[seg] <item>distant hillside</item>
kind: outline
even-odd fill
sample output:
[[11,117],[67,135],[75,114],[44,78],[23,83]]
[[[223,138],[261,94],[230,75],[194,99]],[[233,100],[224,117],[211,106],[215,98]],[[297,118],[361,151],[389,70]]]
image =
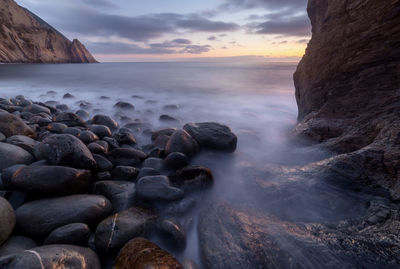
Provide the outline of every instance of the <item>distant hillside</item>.
[[17,4],[12,0],[0,0],[0,62],[5,63],[96,63],[95,59],[85,47],[76,39],[71,42],[63,35],[39,17]]

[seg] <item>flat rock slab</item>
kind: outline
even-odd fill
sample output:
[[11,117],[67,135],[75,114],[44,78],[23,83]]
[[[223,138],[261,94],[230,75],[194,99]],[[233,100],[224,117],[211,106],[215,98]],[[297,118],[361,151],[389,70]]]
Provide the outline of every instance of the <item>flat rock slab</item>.
[[30,202],[23,205],[16,210],[17,224],[21,232],[35,238],[41,238],[48,235],[53,230],[62,226],[73,223],[85,223],[89,225],[97,224],[98,223],[112,212],[112,206],[108,199],[99,195],[72,195],[58,198],[43,199]]

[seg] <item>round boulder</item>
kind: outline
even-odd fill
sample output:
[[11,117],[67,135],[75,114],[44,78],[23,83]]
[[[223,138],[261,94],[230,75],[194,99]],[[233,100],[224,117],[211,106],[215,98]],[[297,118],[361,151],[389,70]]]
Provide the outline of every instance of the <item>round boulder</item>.
[[184,195],[184,193],[181,189],[170,186],[170,183],[168,177],[159,175],[161,176],[152,176],[142,177],[137,183],[137,193],[139,197],[149,200],[165,200],[170,201],[182,199]]
[[213,185],[214,181],[212,173],[210,169],[205,167],[199,166],[188,166],[177,171],[169,175],[170,180],[173,185],[178,187],[182,187],[186,190],[201,189],[209,187]]
[[87,246],[90,235],[90,230],[87,224],[81,223],[73,223],[58,228],[53,231],[48,235],[44,241],[43,245],[56,244],[63,244],[83,246]]
[[111,216],[102,221],[97,227],[95,235],[95,241],[96,249],[104,253],[108,253],[118,251],[126,242],[135,237],[143,236],[150,232],[152,226],[154,226],[158,216],[153,210],[141,207],[134,207]]
[[0,198],[0,245],[1,245],[8,239],[12,232],[15,226],[16,220],[15,214],[13,209],[11,205],[10,205],[8,201],[1,197]]
[[4,134],[7,138],[8,137],[15,135],[24,135],[29,137],[33,137],[35,136],[35,132],[18,117],[10,113],[4,112],[0,112],[0,132]]
[[177,220],[170,218],[172,219],[165,219],[161,221],[159,225],[159,229],[163,236],[164,241],[165,241],[173,247],[173,248],[183,250],[186,246],[186,233],[184,229]]
[[100,221],[109,215],[112,211],[112,206],[109,200],[102,196],[98,195],[73,195],[57,198],[36,200],[23,205],[16,210],[17,224],[21,232],[35,238],[41,238],[47,235],[56,228],[73,223],[85,223],[89,225],[97,224]]
[[20,147],[6,143],[0,142],[0,170],[18,164],[30,164],[34,162],[35,161],[33,156],[28,152]]
[[93,189],[93,193],[102,195],[108,198],[111,202],[115,213],[122,211],[129,208],[134,205],[136,201],[135,197],[136,195],[136,191],[135,184],[131,182],[127,181],[122,181],[111,180],[107,181],[100,181],[95,183]]
[[159,269],[163,268],[174,269],[183,269],[183,266],[179,263],[177,259],[157,245],[144,238],[134,238],[125,245],[121,250],[118,255],[114,265],[115,269],[147,268],[155,268]]
[[186,131],[203,147],[230,152],[234,152],[236,150],[237,142],[237,136],[233,133],[229,127],[218,123],[212,122],[206,122],[202,123],[188,123],[182,128]]
[[21,236],[11,236],[0,248],[0,257],[19,253],[25,251],[25,250],[33,248],[37,246],[36,242],[31,239],[27,237]]
[[33,154],[33,150],[35,146],[38,142],[27,136],[21,135],[15,135],[8,138],[7,138],[6,142],[10,144],[18,146],[22,148],[32,154]]
[[131,166],[135,167],[139,166],[146,157],[147,157],[145,153],[139,150],[138,150],[131,148],[118,148],[111,151],[111,152],[109,156],[110,161],[115,165],[118,166]]
[[92,122],[93,124],[104,125],[110,128],[111,131],[116,131],[114,130],[118,129],[118,124],[115,120],[108,116],[104,115],[96,115],[92,118]]
[[165,148],[165,151],[166,155],[167,155],[173,152],[179,152],[184,154],[189,157],[192,157],[198,152],[199,148],[198,143],[192,138],[190,134],[183,130],[176,130],[169,139],[167,144]]
[[54,135],[51,135],[47,137],[40,143],[36,146],[34,151],[37,159],[40,160],[45,159],[49,164],[56,165],[65,165],[80,168],[89,169],[93,169],[96,167],[96,163],[91,153],[85,145],[77,138],[71,135],[67,134],[58,134]]

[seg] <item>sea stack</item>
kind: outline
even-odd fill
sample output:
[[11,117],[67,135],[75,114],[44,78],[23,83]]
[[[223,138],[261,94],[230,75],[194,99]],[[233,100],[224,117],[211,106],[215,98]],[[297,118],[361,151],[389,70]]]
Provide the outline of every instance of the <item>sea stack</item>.
[[348,1],[336,0],[308,0],[308,11],[312,26],[312,38],[294,76],[299,113],[296,133],[311,140],[321,143],[328,148],[342,154],[340,158],[363,172],[357,178],[369,184],[377,184],[389,189],[394,199],[400,199],[399,167],[400,151],[400,5],[398,0],[370,0],[364,1],[352,0]]
[[77,40],[71,41],[64,36],[43,20],[28,10],[20,6],[14,0],[2,0],[0,3],[0,62],[3,63],[96,63],[95,59],[85,47]]

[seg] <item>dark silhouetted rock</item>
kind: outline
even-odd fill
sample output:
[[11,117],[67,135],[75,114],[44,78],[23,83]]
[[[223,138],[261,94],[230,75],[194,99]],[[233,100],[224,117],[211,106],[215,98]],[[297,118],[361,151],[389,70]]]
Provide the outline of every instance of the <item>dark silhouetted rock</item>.
[[199,166],[189,166],[181,169],[169,175],[169,178],[172,184],[179,187],[183,187],[186,190],[190,190],[207,188],[213,185],[214,181],[212,173],[210,169],[205,167]]
[[131,182],[127,181],[109,180],[111,181],[100,181],[95,183],[93,187],[93,193],[102,195],[108,198],[111,202],[115,213],[125,210],[131,207],[135,204],[136,200],[135,201],[136,191],[135,184]]
[[104,157],[100,155],[94,154],[93,153],[93,158],[95,159],[97,166],[97,170],[100,172],[104,172],[108,171],[109,173],[113,168],[113,164],[108,160]]
[[181,121],[171,116],[167,115],[162,115],[159,117],[159,121],[163,122],[172,123],[178,123]]
[[112,135],[110,128],[104,125],[98,125],[94,124],[89,126],[90,130],[94,133],[99,137],[101,138],[106,137],[111,137]]
[[26,106],[23,110],[23,112],[28,112],[33,114],[44,113],[49,115],[51,114],[50,110],[46,107],[35,104],[34,104]]
[[159,229],[161,232],[163,236],[164,241],[172,247],[176,249],[184,249],[186,246],[186,233],[184,229],[176,219],[168,218],[170,219],[165,219],[161,221],[159,225]]
[[51,122],[53,123],[49,123],[46,128],[49,131],[53,133],[57,133],[59,134],[63,133],[66,128],[68,128],[69,127],[65,124],[56,122]]
[[37,246],[36,242],[31,239],[27,237],[21,236],[11,236],[0,248],[0,257],[7,256],[7,255],[16,254],[35,247]]
[[136,186],[137,190],[137,194],[142,198],[150,200],[165,200],[170,201],[182,199],[185,193],[180,189],[171,186],[168,177],[164,176],[146,176],[148,177],[143,177],[139,179]]
[[135,109],[134,105],[131,104],[131,103],[120,101],[121,102],[117,102],[114,106],[114,108],[117,108],[127,110],[133,110]]
[[118,132],[113,135],[113,137],[119,142],[117,143],[124,144],[133,145],[137,143],[136,139],[132,133],[128,128],[121,128]]
[[90,115],[88,111],[81,109],[79,111],[78,109],[75,113],[76,115],[85,120],[89,119],[90,117]]
[[36,145],[38,142],[29,137],[21,135],[15,135],[8,138],[7,138],[6,142],[13,145],[18,146],[32,154],[33,154],[33,150]]
[[156,176],[161,174],[160,171],[156,170],[152,168],[144,167],[146,168],[142,168],[139,170],[139,174],[137,175],[137,179],[139,179],[143,177],[152,176]]
[[139,166],[146,157],[147,157],[145,153],[139,150],[138,150],[131,148],[119,148],[112,150],[110,154],[109,153],[109,158],[112,163],[117,166],[131,166],[135,167]]
[[80,168],[89,169],[93,169],[96,167],[96,163],[91,153],[85,145],[77,138],[71,135],[67,134],[55,134],[47,137],[39,144],[35,148],[35,155],[38,160],[44,159],[49,163],[53,165],[65,165]]
[[116,131],[114,130],[118,129],[118,124],[115,120],[108,116],[104,115],[95,115],[92,119],[92,123],[95,124],[100,125],[104,125],[110,128],[111,131]]
[[81,131],[77,136],[84,144],[88,144],[96,141],[99,140],[98,136],[92,132],[90,131]]
[[73,223],[58,228],[54,230],[48,235],[44,241],[43,245],[56,244],[62,244],[82,246],[86,247],[88,245],[88,241],[90,236],[90,230],[87,224],[81,223]]
[[12,114],[4,112],[0,112],[0,132],[4,134],[7,138],[8,137],[15,135],[24,135],[29,137],[33,137],[35,136],[35,132],[28,126],[18,117]]
[[68,126],[69,127],[74,127],[78,126],[85,127],[86,125],[84,120],[74,113],[70,112],[61,112],[53,117],[53,121],[55,122],[62,123]]
[[236,150],[237,142],[237,136],[232,133],[231,129],[227,126],[218,123],[212,122],[206,122],[202,123],[191,123],[187,124],[182,128],[186,131],[203,147],[230,152],[234,152]]
[[156,170],[161,170],[163,167],[163,160],[159,158],[151,157],[146,159],[145,159],[142,165],[143,168],[152,168]]
[[0,142],[0,170],[12,166],[16,164],[30,164],[34,162],[34,158],[31,154],[20,147],[13,145],[5,143]]
[[76,97],[72,95],[73,94],[67,93],[63,95],[63,99],[71,99]]
[[80,170],[72,168],[60,166],[23,166],[15,170],[10,179],[4,179],[5,184],[19,190],[47,196],[74,194],[84,192],[88,187],[91,182],[91,173],[87,170]]
[[27,235],[32,236],[33,238],[46,236],[53,230],[65,225],[73,223],[85,223],[89,225],[93,225],[98,223],[112,212],[112,206],[108,199],[102,196],[96,195],[73,195],[57,198],[38,200],[26,203],[16,210],[17,221],[17,225],[20,231]]
[[144,268],[150,268],[159,269],[163,268],[174,269],[183,269],[183,266],[179,263],[177,259],[167,252],[155,244],[143,238],[135,238],[130,241],[123,247],[119,253],[114,265],[114,268],[119,269]]
[[138,175],[139,171],[139,169],[131,166],[117,166],[113,169],[112,174],[113,178],[116,180],[131,181],[135,181]]
[[185,154],[178,152],[173,152],[169,154],[168,155],[164,160],[164,165],[166,168],[173,169],[178,169],[187,166],[189,163],[189,161]]
[[97,227],[95,235],[95,241],[96,249],[104,253],[114,252],[120,250],[124,245],[127,242],[133,238],[143,236],[149,233],[154,225],[158,217],[157,213],[149,209],[141,207],[134,207],[110,216],[101,222]]
[[182,130],[176,130],[169,139],[169,140],[165,148],[165,154],[169,154],[173,152],[179,152],[184,154],[189,157],[192,157],[198,152],[199,148],[198,144],[186,131]]

